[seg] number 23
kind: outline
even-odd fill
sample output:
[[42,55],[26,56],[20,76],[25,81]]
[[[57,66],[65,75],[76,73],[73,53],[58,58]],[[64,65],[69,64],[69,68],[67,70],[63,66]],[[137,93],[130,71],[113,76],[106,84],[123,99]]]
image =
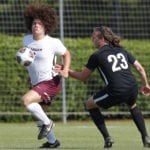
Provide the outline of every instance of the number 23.
[[118,71],[122,69],[127,69],[128,68],[128,64],[125,57],[122,53],[118,53],[117,55],[110,55],[106,58],[109,60],[107,61],[111,63],[112,61],[112,71],[114,72]]

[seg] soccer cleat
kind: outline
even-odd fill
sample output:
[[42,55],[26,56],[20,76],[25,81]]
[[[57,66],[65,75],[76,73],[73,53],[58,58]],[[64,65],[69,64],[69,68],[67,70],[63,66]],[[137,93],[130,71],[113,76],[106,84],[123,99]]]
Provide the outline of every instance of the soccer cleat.
[[111,148],[113,143],[114,143],[113,139],[111,137],[107,137],[105,140],[105,143],[104,148]]
[[150,147],[150,137],[146,136],[143,138],[142,139],[144,147]]
[[38,138],[39,140],[45,138],[51,130],[53,126],[53,121],[51,121],[49,125],[47,125],[43,124],[38,136]]
[[60,146],[60,142],[57,140],[53,143],[51,143],[47,142],[43,144],[40,148],[56,148]]

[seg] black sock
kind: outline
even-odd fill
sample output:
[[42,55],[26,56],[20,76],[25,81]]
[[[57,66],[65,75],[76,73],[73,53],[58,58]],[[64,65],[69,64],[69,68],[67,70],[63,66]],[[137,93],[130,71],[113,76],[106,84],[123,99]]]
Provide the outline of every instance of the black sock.
[[138,108],[139,107],[136,107],[130,110],[130,111],[134,121],[137,127],[140,132],[142,137],[148,136],[147,135],[147,131],[146,130],[144,118],[141,112]]
[[94,122],[98,129],[101,133],[103,135],[104,139],[108,137],[109,137],[109,133],[108,132],[104,121],[104,117],[103,116],[98,108],[96,108],[88,110]]

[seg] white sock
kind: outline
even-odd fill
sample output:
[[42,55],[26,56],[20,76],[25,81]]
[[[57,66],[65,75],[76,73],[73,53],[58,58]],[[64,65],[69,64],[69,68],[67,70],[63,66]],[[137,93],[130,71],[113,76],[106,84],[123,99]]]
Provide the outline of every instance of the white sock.
[[[57,140],[56,139],[55,135],[52,128],[51,130],[47,136],[48,141],[49,143],[53,143]],[[37,126],[39,130],[40,131],[43,124],[42,121],[37,121]]]
[[30,104],[26,107],[29,112],[31,112],[31,114],[37,118],[39,120],[43,122],[43,124],[47,125],[50,124],[50,120],[45,113],[42,108],[38,103],[32,103]]

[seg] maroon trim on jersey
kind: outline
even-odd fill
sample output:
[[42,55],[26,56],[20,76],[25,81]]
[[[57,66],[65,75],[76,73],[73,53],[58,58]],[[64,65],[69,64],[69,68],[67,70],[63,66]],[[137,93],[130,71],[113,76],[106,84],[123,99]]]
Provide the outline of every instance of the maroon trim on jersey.
[[41,96],[42,101],[43,99],[44,104],[50,104],[52,100],[52,98],[58,94],[60,92],[61,88],[61,80],[59,76],[55,76],[52,80],[46,81],[41,82],[36,85],[31,89],[35,91]]

